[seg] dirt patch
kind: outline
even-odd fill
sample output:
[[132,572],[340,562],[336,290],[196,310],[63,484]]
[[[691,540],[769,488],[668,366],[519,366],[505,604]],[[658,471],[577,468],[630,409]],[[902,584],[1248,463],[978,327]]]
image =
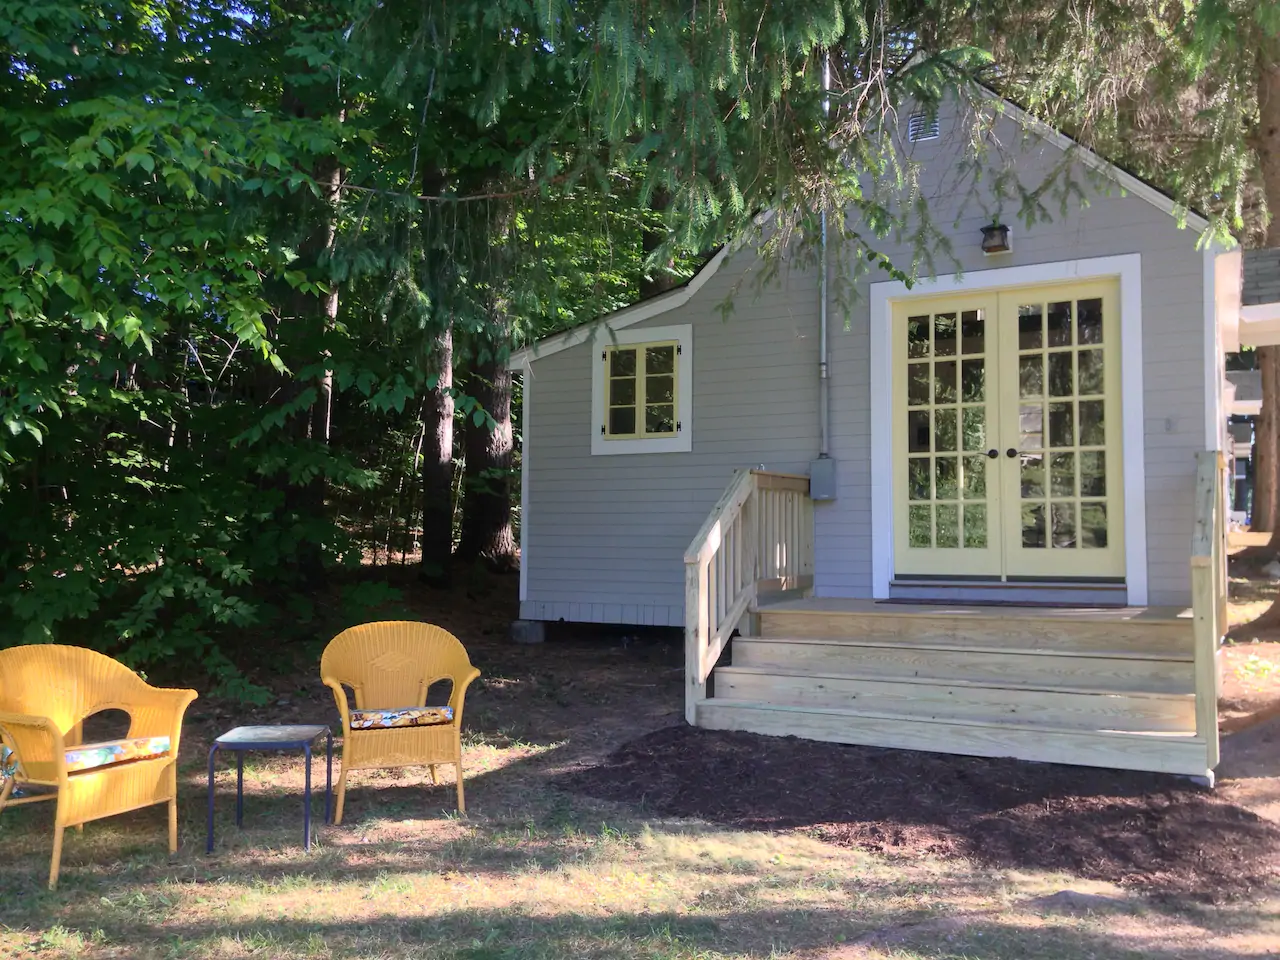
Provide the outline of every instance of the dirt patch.
[[1275,716],[1280,716],[1280,641],[1229,643],[1222,650],[1222,689],[1219,701],[1220,726],[1224,733],[1236,732]]
[[1188,782],[1158,775],[872,748],[672,726],[619,747],[601,764],[563,776],[561,786],[598,798],[639,804],[663,815],[701,818],[742,828],[805,828],[827,842],[885,853],[965,857],[997,867],[1059,871],[1142,889],[1151,893],[1220,901],[1263,894],[1280,878],[1280,826]]

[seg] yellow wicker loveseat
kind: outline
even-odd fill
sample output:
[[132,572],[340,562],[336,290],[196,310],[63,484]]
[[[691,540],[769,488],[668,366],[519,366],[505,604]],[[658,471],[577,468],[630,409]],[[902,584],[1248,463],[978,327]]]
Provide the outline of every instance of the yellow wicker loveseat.
[[[154,688],[121,663],[90,649],[59,645],[29,645],[0,650],[0,738],[11,769],[0,785],[0,812],[12,805],[48,799],[56,800],[55,828],[49,887],[56,888],[65,828],[156,804],[169,803],[169,852],[177,850],[177,791],[176,766],[183,715],[197,694],[192,690]],[[102,710],[122,710],[131,716],[127,739],[96,744],[82,744],[82,722]],[[14,799],[14,788],[23,785],[54,787],[56,792]]]
[[[321,656],[321,680],[333,690],[343,729],[343,747],[334,823],[342,823],[348,774],[351,770],[428,765],[434,784],[437,764],[454,764],[457,772],[457,799],[459,812],[465,812],[460,736],[464,698],[468,687],[481,673],[471,663],[463,644],[442,628],[424,623],[405,621],[384,621],[348,628],[331,641]],[[438,680],[449,680],[452,686],[448,707],[425,707],[429,688]],[[354,706],[349,704],[345,686],[353,690]]]

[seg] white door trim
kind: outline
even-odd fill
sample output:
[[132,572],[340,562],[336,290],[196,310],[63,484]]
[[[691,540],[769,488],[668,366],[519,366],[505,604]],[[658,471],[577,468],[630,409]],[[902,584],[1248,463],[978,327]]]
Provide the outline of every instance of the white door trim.
[[893,573],[892,364],[892,309],[895,302],[951,292],[966,292],[1068,281],[1118,277],[1120,284],[1121,333],[1121,400],[1124,491],[1124,517],[1127,600],[1130,605],[1146,605],[1148,595],[1143,388],[1141,254],[1134,254],[998,268],[921,281],[909,288],[899,280],[870,284],[870,394],[871,434],[872,594],[875,599],[887,599]]

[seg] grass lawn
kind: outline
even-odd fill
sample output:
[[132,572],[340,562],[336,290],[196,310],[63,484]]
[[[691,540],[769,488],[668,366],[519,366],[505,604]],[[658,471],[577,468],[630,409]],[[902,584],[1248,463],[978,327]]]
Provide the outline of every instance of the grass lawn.
[[595,763],[625,741],[679,722],[682,654],[671,644],[619,635],[570,637],[535,648],[513,647],[502,639],[509,587],[499,583],[464,616],[427,597],[417,612],[458,631],[486,674],[469,695],[466,716],[469,817],[455,815],[451,779],[434,788],[420,772],[353,774],[344,825],[319,827],[319,841],[309,854],[301,848],[301,759],[250,755],[246,765],[245,830],[234,827],[234,771],[225,760],[218,781],[217,847],[210,857],[204,851],[205,754],[211,737],[241,722],[337,721],[331,701],[301,654],[298,673],[274,671],[276,702],[258,711],[203,698],[190,711],[182,752],[181,851],[171,858],[165,848],[163,806],[88,825],[82,835],[69,833],[58,892],[45,890],[52,810],[36,804],[0,815],[0,957],[273,958],[606,958],[900,958],[1232,958],[1275,956],[1280,949],[1280,898],[1264,895],[1220,905],[1161,898],[1061,874],[984,866],[952,855],[875,853],[823,843],[805,829],[743,830],[655,816],[639,795],[630,803],[597,801],[563,789],[560,777]]

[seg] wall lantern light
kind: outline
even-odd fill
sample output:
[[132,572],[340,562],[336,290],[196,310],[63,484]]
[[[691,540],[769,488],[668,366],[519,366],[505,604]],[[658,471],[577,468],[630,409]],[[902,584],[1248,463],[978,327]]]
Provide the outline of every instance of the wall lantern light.
[[1011,252],[1011,239],[1010,228],[1006,225],[999,223],[993,223],[987,226],[982,227],[982,241],[981,245],[983,253],[987,255],[999,254]]

